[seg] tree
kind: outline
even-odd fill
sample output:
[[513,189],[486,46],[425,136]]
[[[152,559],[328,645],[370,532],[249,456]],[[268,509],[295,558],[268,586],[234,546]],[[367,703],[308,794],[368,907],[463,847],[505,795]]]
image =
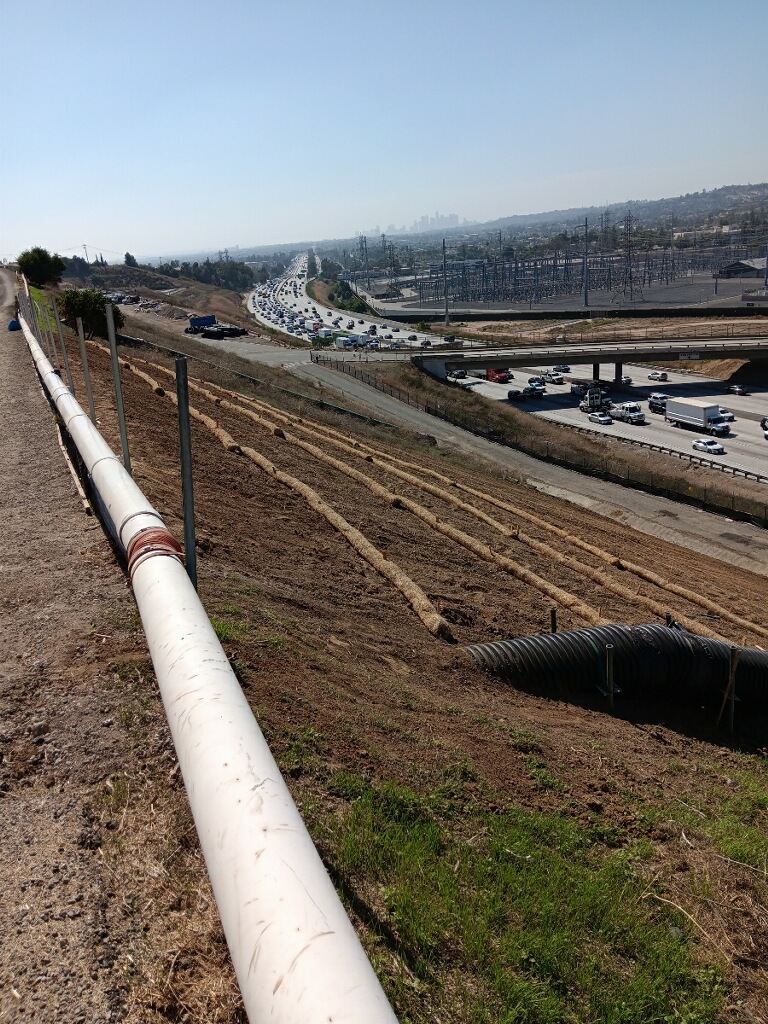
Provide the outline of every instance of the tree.
[[47,284],[58,284],[66,267],[65,261],[57,254],[52,256],[47,250],[41,247],[35,247],[21,253],[17,261],[19,268],[31,284],[41,287]]
[[138,263],[136,259],[133,255],[126,251],[124,258],[124,265],[128,267],[138,267]]
[[[59,305],[64,322],[74,329],[78,316],[82,320],[85,337],[92,338],[95,334],[101,337],[107,337],[107,328],[105,308],[106,304],[106,297],[96,289],[85,289],[65,288],[61,293],[59,300]],[[113,307],[113,318],[116,331],[124,326],[124,319],[120,308]]]

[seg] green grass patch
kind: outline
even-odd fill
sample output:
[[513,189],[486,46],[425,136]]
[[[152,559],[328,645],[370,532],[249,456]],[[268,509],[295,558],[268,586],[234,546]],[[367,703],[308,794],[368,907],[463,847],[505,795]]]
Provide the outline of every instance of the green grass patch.
[[29,289],[31,298],[38,308],[38,314],[41,327],[51,332],[58,341],[57,329],[54,315],[48,297],[43,289],[30,285]]
[[239,618],[226,617],[215,615],[210,615],[210,621],[220,643],[226,643],[247,640],[249,633],[249,627],[247,622]]
[[[721,781],[712,790],[708,804],[697,809],[680,802],[668,809],[668,813],[692,832],[705,833],[722,855],[763,872],[768,868],[768,781],[765,764],[755,762],[754,767],[735,772],[730,779]],[[715,769],[719,776],[722,771]]]
[[[332,836],[337,870],[352,888],[377,892],[378,935],[387,938],[418,980],[427,985],[446,972],[474,980],[460,992],[461,1019],[484,1024],[503,1022],[634,1024],[638,1022],[712,1022],[725,992],[719,963],[701,968],[695,936],[683,916],[648,896],[648,887],[635,865],[648,851],[638,847],[630,852],[605,845],[598,830],[555,816],[512,809],[500,814],[471,813],[467,822],[464,783],[474,782],[469,766],[458,766],[453,780],[456,799],[461,801],[468,838],[462,841],[445,825],[442,814],[450,785],[424,799],[406,787],[390,783],[374,786],[346,771],[332,778],[332,791],[351,801]],[[392,978],[390,994],[397,1004],[399,980]],[[427,1013],[409,1020],[431,1020]]]

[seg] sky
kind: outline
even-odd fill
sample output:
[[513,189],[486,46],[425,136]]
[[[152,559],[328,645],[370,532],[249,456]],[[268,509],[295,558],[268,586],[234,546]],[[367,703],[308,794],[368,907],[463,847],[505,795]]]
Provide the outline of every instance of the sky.
[[0,160],[0,260],[37,244],[65,255],[101,252],[110,263],[128,251],[139,258],[355,236],[374,227],[401,226],[438,211],[476,222],[517,214],[663,197],[768,180],[768,131],[766,127],[768,3],[731,7],[720,0],[300,0],[285,4],[263,0],[121,0],[0,0],[0,86],[4,129]]

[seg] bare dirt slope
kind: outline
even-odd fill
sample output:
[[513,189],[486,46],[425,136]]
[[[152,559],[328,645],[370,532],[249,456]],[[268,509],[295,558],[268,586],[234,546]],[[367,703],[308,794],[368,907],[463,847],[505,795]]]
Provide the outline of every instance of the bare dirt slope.
[[[585,821],[596,814],[625,837],[645,835],[654,845],[652,886],[698,921],[703,954],[727,947],[733,1021],[765,1019],[765,886],[751,869],[719,861],[705,833],[680,833],[660,818],[648,834],[640,806],[664,803],[667,792],[708,814],[713,788],[735,784],[743,756],[725,745],[712,708],[628,707],[608,716],[599,695],[573,702],[515,692],[480,672],[461,650],[463,644],[546,630],[551,605],[558,604],[562,629],[582,625],[592,618],[638,623],[658,619],[654,606],[733,642],[766,645],[768,621],[764,579],[642,534],[441,452],[402,432],[360,425],[264,387],[250,394],[257,406],[215,388],[234,379],[208,371],[207,394],[193,390],[192,403],[240,445],[231,451],[201,421],[193,421],[200,590],[262,728],[319,838],[338,809],[322,780],[339,768],[428,789],[455,764],[471,764],[491,788],[493,804],[560,813]],[[103,929],[112,951],[92,978],[70,949],[55,954],[62,971],[80,973],[87,1018],[142,1021],[242,1019],[197,847],[165,737],[162,713],[122,581],[106,545],[69,497],[76,522],[60,554],[78,561],[75,577],[97,570],[74,615],[53,617],[20,645],[44,645],[45,678],[58,680],[71,713],[61,728],[67,759],[55,770],[21,757],[24,771],[13,775],[4,759],[6,827],[13,832],[13,810],[23,805],[37,841],[76,867],[87,863],[90,882],[82,891],[82,927]],[[182,535],[175,415],[160,357],[125,350],[123,371],[134,477],[180,539]],[[3,906],[3,930],[12,937],[2,979],[12,981],[28,1015],[6,1011],[9,1020],[50,1020],[15,982],[24,958],[66,935],[49,936],[44,898],[22,914],[18,904],[32,885],[58,900],[52,863],[30,856],[23,838],[3,845],[3,868],[20,872],[15,900]],[[402,595],[296,492],[247,456],[249,450],[307,484],[421,589],[458,641],[453,646],[431,634]],[[50,703],[22,651],[21,666],[4,692],[12,744],[47,749],[27,727]],[[584,539],[609,556],[621,553],[703,590],[716,577],[719,598],[743,623],[713,615],[700,605],[576,547]],[[107,355],[96,345],[89,349],[101,429],[115,448],[118,442]],[[17,569],[16,581],[32,608],[57,604],[44,577]],[[510,734],[534,736],[541,767],[562,783],[545,787]],[[0,636],[15,659],[20,605],[13,604]],[[55,794],[77,825],[67,837],[49,802]],[[758,747],[760,723],[741,723],[744,741]],[[32,958],[36,979],[49,969],[39,954]],[[80,936],[82,949],[92,952],[98,933]]]

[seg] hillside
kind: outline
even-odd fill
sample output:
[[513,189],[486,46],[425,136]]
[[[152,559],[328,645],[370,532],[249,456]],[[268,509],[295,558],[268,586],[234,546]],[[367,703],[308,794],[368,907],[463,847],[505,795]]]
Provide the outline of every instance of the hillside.
[[[648,536],[501,475],[491,462],[472,465],[412,435],[331,412],[287,393],[303,388],[289,373],[258,367],[262,383],[246,388],[230,374],[192,361],[193,405],[238,441],[238,451],[228,450],[200,419],[193,424],[201,595],[255,713],[402,1021],[605,1020],[678,1019],[745,1022],[764,1017],[766,803],[762,721],[740,721],[735,745],[715,726],[717,707],[621,702],[611,715],[597,690],[524,693],[482,673],[462,650],[466,644],[547,630],[553,603],[563,630],[598,619],[631,623],[658,621],[660,610],[732,642],[764,645],[768,632],[764,579]],[[128,1020],[154,1022],[190,1018],[236,1022],[232,977],[221,970],[221,936],[195,923],[209,897],[178,778],[169,771],[160,709],[148,660],[132,657],[114,664],[134,748],[125,764],[131,826],[115,843],[99,820],[92,823],[105,874],[124,897],[106,916],[118,936],[115,969],[130,992]],[[122,352],[126,408],[135,479],[178,536],[181,532],[174,405],[167,398],[168,362],[156,352]],[[456,643],[439,639],[380,571],[282,480],[242,454],[252,448],[281,471],[306,483],[420,589]],[[89,351],[101,429],[119,447],[107,352],[96,344]],[[716,581],[718,600],[742,622],[714,616],[695,599]],[[632,562],[657,571],[658,582],[632,575],[617,559],[630,553]],[[682,578],[691,590],[686,600],[664,585]],[[235,357],[224,358],[230,370],[253,370]],[[188,347],[210,361],[213,349]]]
[[587,217],[592,225],[599,222],[601,215],[606,215],[610,223],[620,223],[629,210],[641,226],[707,227],[722,222],[739,225],[745,220],[749,223],[753,216],[764,225],[768,216],[768,183],[725,186],[717,189],[655,200],[634,199],[599,207],[581,207],[500,218],[472,227],[473,232],[506,229],[513,233],[517,229],[546,225],[551,230],[568,226]]

